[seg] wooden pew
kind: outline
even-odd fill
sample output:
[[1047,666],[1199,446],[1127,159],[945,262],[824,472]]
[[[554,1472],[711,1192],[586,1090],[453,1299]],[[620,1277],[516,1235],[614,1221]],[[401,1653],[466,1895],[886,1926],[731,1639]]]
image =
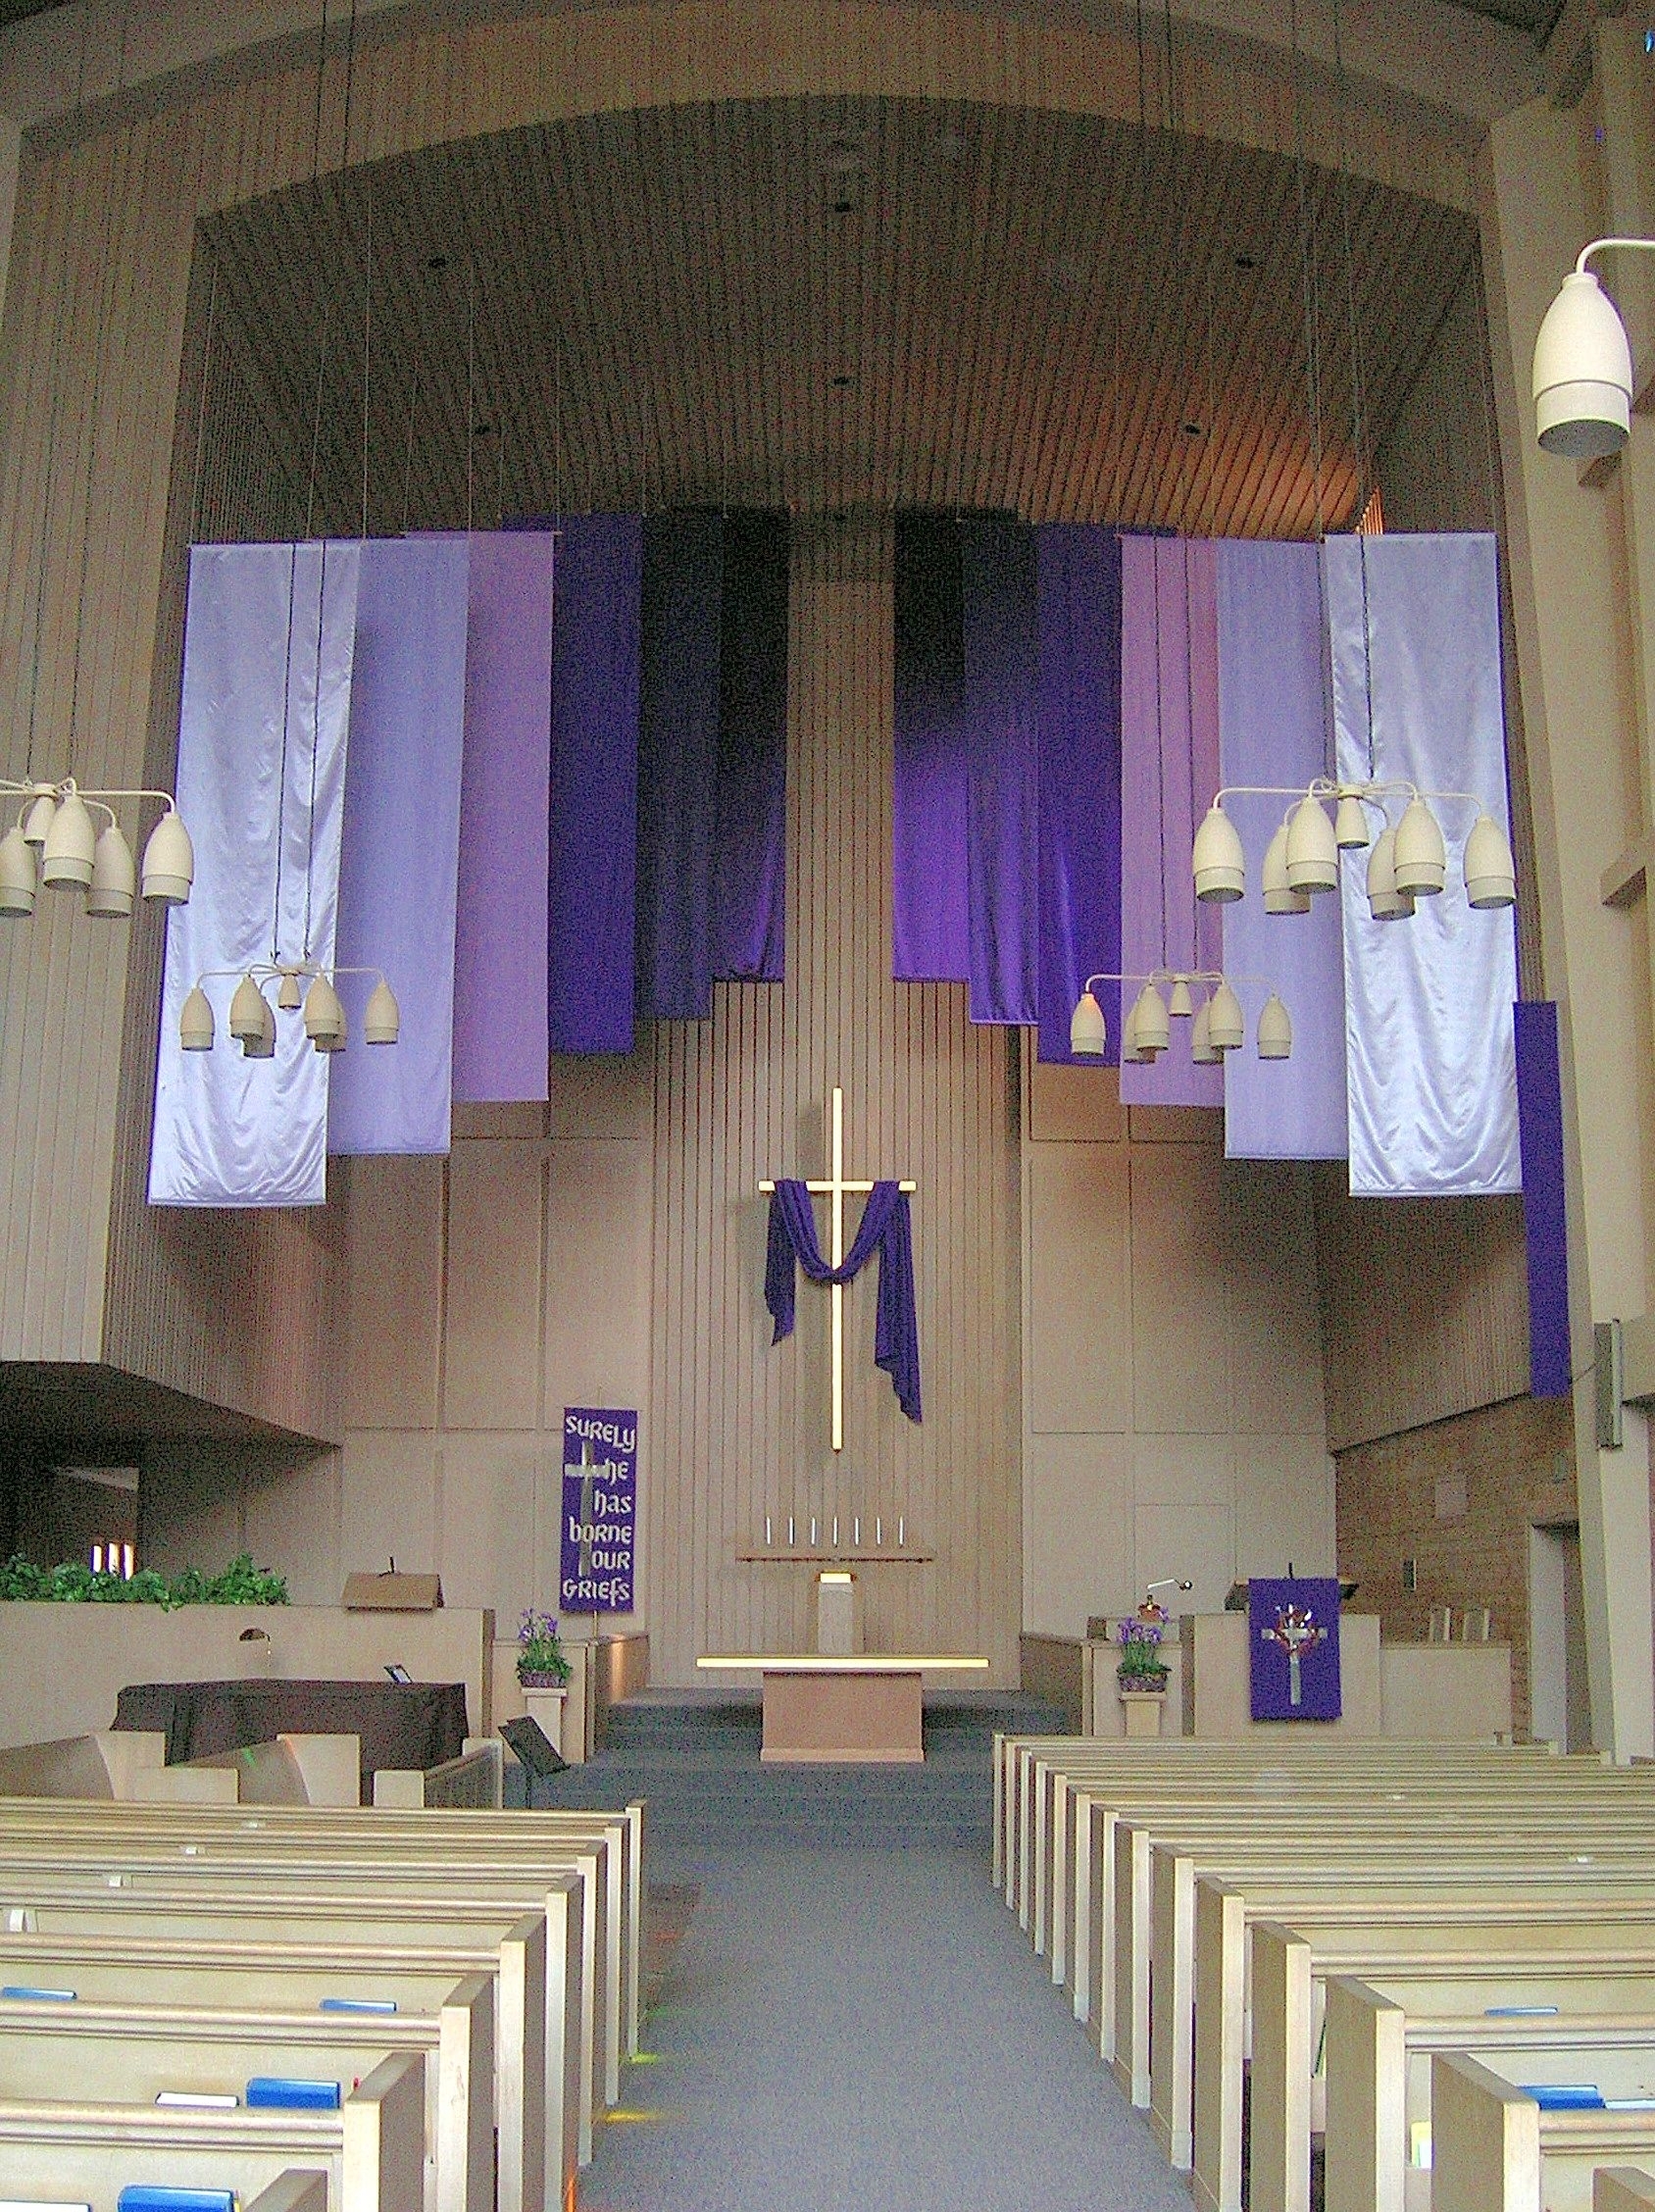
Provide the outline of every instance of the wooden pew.
[[[1255,2201],[1280,2203],[1287,2212],[1308,2212],[1310,2189],[1311,2086],[1322,2031],[1313,1980],[1379,1976],[1480,1986],[1496,1977],[1530,1978],[1553,1992],[1576,1988],[1582,2005],[1594,2003],[1611,1981],[1628,1977],[1655,1977],[1655,1909],[1645,1891],[1642,1924],[1614,1917],[1618,1907],[1583,1892],[1568,1920],[1536,1921],[1527,1913],[1503,1926],[1492,1926],[1486,1916],[1433,1925],[1400,1919],[1407,1907],[1394,1906],[1390,1923],[1316,1933],[1260,1920],[1252,1928],[1253,2047],[1250,2109],[1250,2175]],[[1218,2154],[1202,2151],[1205,2168],[1216,2171]],[[1228,2120],[1239,2139],[1239,2113]]]
[[213,2005],[158,2003],[144,1968],[104,1974],[123,1994],[87,2002],[77,1987],[74,2003],[0,1998],[0,2094],[13,2098],[106,2098],[118,2082],[123,2101],[151,2102],[164,2090],[239,2093],[253,2076],[361,2079],[382,2058],[407,2049],[426,2054],[426,2212],[494,2212],[494,1986],[492,1976],[473,1975],[444,1991],[434,2010],[399,2009],[395,2017],[275,2009],[265,1980],[243,1972],[219,1976]]
[[1432,2059],[1432,2212],[1592,2212],[1595,2169],[1624,2166],[1633,2158],[1655,2162],[1655,2111],[1543,2111],[1533,2098],[1472,2056],[1439,2053]]
[[[156,2006],[214,2008],[233,2016],[251,1991],[290,2018],[302,2012],[314,2036],[368,2035],[384,2045],[423,2040],[420,2024],[437,2020],[440,2051],[443,2011],[453,1995],[456,1973],[473,1966],[486,1982],[494,2009],[485,2018],[493,2070],[492,2109],[479,2122],[491,2139],[498,2131],[499,2212],[538,2212],[562,2191],[547,2182],[544,2053],[546,1920],[527,1914],[494,1945],[474,1952],[323,1943],[217,1944],[184,1930],[172,1938],[94,1931],[78,1936],[0,1935],[0,1983],[74,1988],[77,2009],[125,2004],[137,1985]],[[322,2013],[320,2005],[343,1996],[397,2004],[395,2017]],[[25,2000],[0,2001],[0,2032],[22,2006],[28,2022],[38,2021],[38,2008]],[[470,2061],[475,2081],[479,2061],[475,2040]],[[474,2154],[468,2142],[464,2170],[470,2173]]]
[[327,2212],[407,2212],[422,2201],[425,2101],[423,2053],[405,2052],[379,2062],[335,2112],[194,2111],[105,2102],[0,2098],[0,2169],[9,2192],[62,2198],[67,2191],[100,2205],[112,2203],[120,2187],[138,2183],[234,2188],[248,2194],[283,2179],[294,2165],[309,2165],[327,2174]]
[[[1326,2212],[1423,2212],[1430,2197],[1429,2172],[1410,2162],[1412,2130],[1430,2127],[1429,2061],[1438,2050],[1480,2056],[1505,2078],[1529,2084],[1595,2079],[1607,2088],[1595,2054],[1635,2053],[1640,2086],[1655,2049],[1655,1974],[1562,1985],[1535,1974],[1522,1981],[1490,1977],[1453,1986],[1454,2009],[1444,2008],[1442,1986],[1415,1981],[1379,1987],[1346,1976],[1329,1980],[1324,2032],[1326,2089]],[[1512,2009],[1564,1999],[1551,2017],[1518,2017]]]

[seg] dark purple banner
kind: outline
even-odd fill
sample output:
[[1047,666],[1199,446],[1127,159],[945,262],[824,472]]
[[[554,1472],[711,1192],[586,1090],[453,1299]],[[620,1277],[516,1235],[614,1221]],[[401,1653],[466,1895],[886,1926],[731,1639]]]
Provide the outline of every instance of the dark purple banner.
[[1336,1578],[1252,1579],[1248,1588],[1251,1716],[1254,1721],[1337,1720],[1342,1715],[1339,1648],[1340,1585]]
[[559,1610],[568,1613],[629,1612],[633,1610],[637,1458],[637,1418],[635,1410],[565,1407],[564,1432]]

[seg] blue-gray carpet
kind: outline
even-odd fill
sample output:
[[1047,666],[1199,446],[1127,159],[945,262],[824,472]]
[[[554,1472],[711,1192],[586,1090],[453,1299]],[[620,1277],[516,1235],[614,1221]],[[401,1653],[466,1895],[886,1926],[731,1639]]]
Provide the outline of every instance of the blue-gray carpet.
[[[584,2212],[1187,2212],[1188,2198],[1098,2060],[987,1879],[987,1730],[1013,1717],[981,1706],[928,1716],[928,1736],[944,1755],[904,1772],[910,1798],[885,1801],[906,1833],[902,1848],[870,1840],[869,1769],[758,1770],[755,1745],[727,1712],[722,1787],[700,1710],[680,1713],[683,1767],[661,1801],[672,1730],[651,1738],[651,1884],[658,1893],[646,2062],[627,2069],[621,2112],[603,2129],[580,2193]],[[560,1801],[608,1802],[623,1766],[641,1784],[635,1739],[554,1785]],[[974,1770],[976,1819],[951,1802],[950,1767]]]

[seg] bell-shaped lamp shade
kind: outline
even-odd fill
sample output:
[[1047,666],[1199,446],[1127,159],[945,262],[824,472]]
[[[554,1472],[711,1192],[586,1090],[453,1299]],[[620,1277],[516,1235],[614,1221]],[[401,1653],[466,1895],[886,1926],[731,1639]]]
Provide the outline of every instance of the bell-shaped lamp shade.
[[0,916],[26,917],[32,914],[35,906],[37,876],[34,854],[21,828],[15,825],[0,839]]
[[1367,874],[1366,888],[1373,918],[1378,921],[1393,921],[1410,917],[1414,910],[1412,899],[1405,897],[1397,890],[1394,874],[1395,830],[1388,825],[1375,841],[1371,851]]
[[1396,828],[1393,863],[1393,877],[1396,891],[1406,898],[1441,893],[1445,880],[1446,856],[1440,828],[1426,802],[1418,796],[1411,801]]
[[1257,1031],[1257,1052],[1261,1060],[1284,1061],[1290,1057],[1292,1038],[1291,1023],[1287,1008],[1277,993],[1272,990],[1260,1014]]
[[97,835],[86,911],[90,916],[112,919],[128,919],[133,910],[137,887],[136,871],[132,853],[118,824],[112,822]]
[[302,1004],[303,994],[301,977],[296,973],[290,970],[283,974],[277,990],[276,1003],[279,1010],[289,1012],[298,1010]]
[[169,808],[151,832],[145,847],[142,865],[142,897],[167,904],[187,903],[193,881],[194,862],[193,847],[185,825],[176,810]]
[[1315,893],[1336,889],[1338,881],[1337,847],[1333,826],[1320,800],[1307,796],[1293,808],[1288,828],[1286,850],[1286,880],[1294,891]]
[[1245,859],[1239,835],[1221,805],[1216,799],[1197,830],[1192,849],[1192,868],[1196,896],[1203,901],[1227,903],[1241,899],[1245,885]]
[[1221,1053],[1238,1049],[1244,1038],[1243,1013],[1238,998],[1228,980],[1221,981],[1208,1006],[1208,1038],[1213,1048]]
[[381,977],[370,996],[365,1013],[365,1038],[370,1045],[394,1045],[398,1040],[400,1025],[400,1010],[394,994]]
[[246,1058],[270,1059],[276,1056],[277,1033],[275,1010],[261,991],[259,998],[261,1021],[258,1033],[243,1041],[243,1053]]
[[1628,440],[1633,382],[1630,347],[1621,318],[1590,270],[1570,272],[1542,321],[1533,351],[1532,383],[1538,442],[1545,451],[1575,459],[1590,459],[1618,453]]
[[1136,1043],[1139,1057],[1153,1061],[1169,1047],[1170,1030],[1167,1005],[1156,986],[1146,981],[1134,1004]]
[[1179,977],[1175,980],[1170,997],[1168,1010],[1171,1017],[1187,1019],[1192,1017],[1194,1009],[1189,983],[1186,979]]
[[231,1037],[245,1045],[249,1040],[256,1040],[263,1035],[266,1001],[254,978],[249,973],[242,978],[231,999],[228,1025]]
[[1335,843],[1340,850],[1356,850],[1366,848],[1371,841],[1366,810],[1361,799],[1346,791],[1338,800],[1334,828]]
[[344,1031],[334,1035],[322,1035],[313,1040],[315,1050],[319,1053],[332,1053],[344,1050],[347,1042]]
[[179,1012],[179,1041],[181,1049],[187,1052],[202,1052],[211,1050],[215,1040],[215,1021],[211,1001],[198,982],[191,988]]
[[1204,1000],[1194,1015],[1191,1035],[1191,1057],[1194,1064],[1207,1066],[1222,1064],[1223,1055],[1211,1041],[1210,1031],[1211,1002]]
[[1082,993],[1076,1006],[1071,1023],[1071,1051],[1073,1055],[1092,1057],[1103,1055],[1106,1045],[1106,1024],[1101,1004],[1089,989]]
[[1516,898],[1515,864],[1507,835],[1491,816],[1480,813],[1467,840],[1464,855],[1464,872],[1468,901],[1474,909],[1496,909],[1514,906]]
[[1267,848],[1262,869],[1263,900],[1267,914],[1293,915],[1308,913],[1312,903],[1309,891],[1294,891],[1287,879],[1288,827],[1284,823],[1278,828]]
[[56,812],[57,802],[54,792],[46,791],[39,794],[33,801],[25,820],[23,833],[26,841],[36,849],[44,846]]
[[317,975],[306,993],[303,1008],[304,1025],[308,1036],[318,1049],[326,1049],[335,1039],[344,1040],[345,1023],[343,1007],[331,982],[326,976]]
[[1121,1055],[1123,1063],[1139,1064],[1148,1056],[1140,1051],[1137,1038],[1137,1006],[1135,1000],[1124,1015]]
[[45,884],[83,889],[92,881],[96,834],[91,815],[77,793],[71,791],[58,803],[44,843],[40,879]]

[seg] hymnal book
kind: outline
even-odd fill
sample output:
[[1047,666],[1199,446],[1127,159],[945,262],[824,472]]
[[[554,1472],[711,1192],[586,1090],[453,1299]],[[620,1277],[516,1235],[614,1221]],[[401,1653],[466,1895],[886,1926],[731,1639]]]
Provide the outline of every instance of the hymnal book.
[[329,2013],[394,2015],[397,2010],[396,1999],[363,1998],[344,1996],[330,1996],[320,1999],[319,2010]]
[[246,2103],[250,2109],[338,2110],[341,2103],[341,2086],[338,2082],[277,2077],[253,2077],[246,2084]]

